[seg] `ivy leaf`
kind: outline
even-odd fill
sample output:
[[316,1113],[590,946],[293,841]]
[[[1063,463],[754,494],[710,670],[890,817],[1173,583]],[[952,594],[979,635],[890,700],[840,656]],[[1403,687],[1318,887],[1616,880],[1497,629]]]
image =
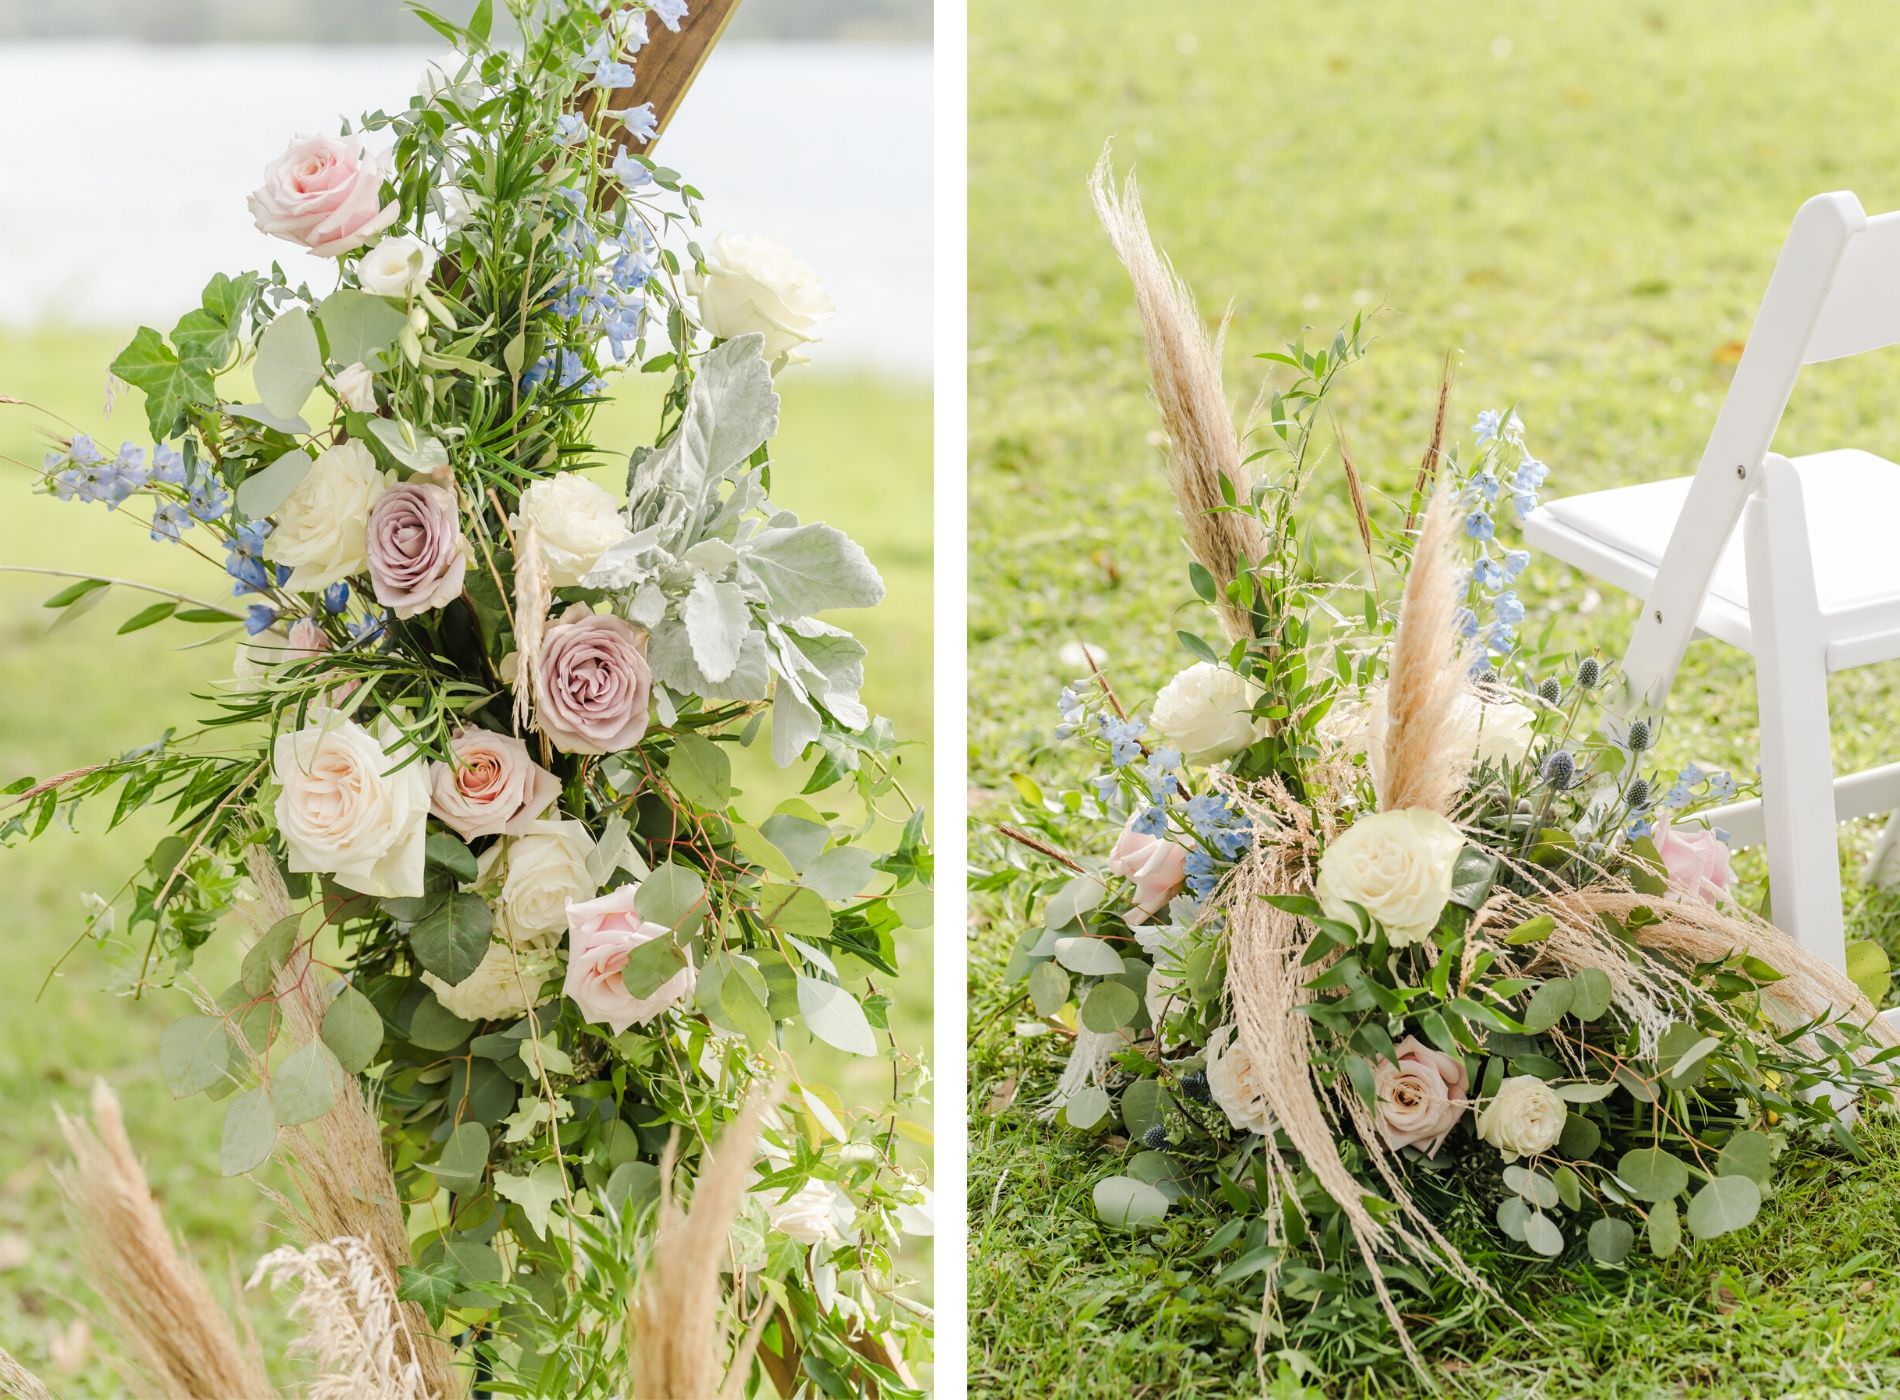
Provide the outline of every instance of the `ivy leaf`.
[[454,1263],[445,1259],[429,1265],[399,1265],[398,1299],[418,1303],[433,1325],[440,1327],[452,1297],[459,1291],[459,1273]]
[[474,972],[485,956],[492,931],[492,914],[486,901],[478,895],[458,892],[448,895],[410,929],[410,944],[422,967],[451,985],[458,985]]
[[172,437],[178,419],[190,405],[214,405],[217,394],[209,371],[199,362],[182,362],[155,329],[141,326],[132,340],[110,365],[111,374],[145,393],[147,421],[153,437],[161,441]]
[[566,1184],[564,1169],[556,1162],[542,1160],[525,1176],[504,1172],[496,1172],[493,1179],[495,1192],[520,1207],[538,1238],[546,1239],[548,1221],[553,1205],[564,1197]]

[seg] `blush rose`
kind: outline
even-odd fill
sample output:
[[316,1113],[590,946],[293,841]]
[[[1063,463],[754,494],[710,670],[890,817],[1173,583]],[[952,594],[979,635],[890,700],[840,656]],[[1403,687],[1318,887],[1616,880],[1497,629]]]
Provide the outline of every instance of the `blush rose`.
[[1683,899],[1714,905],[1729,895],[1733,880],[1729,849],[1711,829],[1704,827],[1677,828],[1666,814],[1656,818],[1652,839],[1662,859],[1671,893]]
[[396,201],[382,202],[380,192],[387,175],[386,158],[368,156],[356,139],[313,135],[296,137],[284,154],[267,166],[263,184],[249,196],[248,203],[259,231],[303,245],[316,255],[335,257],[360,246],[395,222],[400,208]]
[[1188,848],[1180,842],[1135,831],[1132,823],[1124,828],[1107,862],[1109,873],[1134,881],[1134,907],[1125,921],[1132,927],[1137,926],[1166,907],[1185,882]]
[[632,952],[646,942],[671,936],[668,927],[643,920],[635,906],[639,886],[626,884],[596,899],[568,904],[569,946],[564,992],[589,1022],[606,1024],[616,1035],[625,1032],[631,1025],[648,1023],[668,1008],[692,995],[697,976],[690,963],[645,997],[637,997],[628,989],[622,974]]
[[432,764],[432,813],[465,840],[498,835],[522,835],[559,793],[559,782],[551,773],[532,761],[521,739],[472,726],[459,731],[450,740],[451,763]]
[[1468,1073],[1463,1061],[1422,1044],[1410,1035],[1395,1045],[1396,1060],[1382,1059],[1374,1067],[1374,1084],[1378,1099],[1377,1120],[1381,1135],[1393,1150],[1411,1146],[1432,1157],[1467,1110]]

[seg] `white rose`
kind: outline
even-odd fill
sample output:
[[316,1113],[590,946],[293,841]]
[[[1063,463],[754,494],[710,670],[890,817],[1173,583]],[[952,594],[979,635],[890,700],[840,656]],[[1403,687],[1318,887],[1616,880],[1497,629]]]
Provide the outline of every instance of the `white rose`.
[[[1460,752],[1498,767],[1509,767],[1524,759],[1533,742],[1536,713],[1528,706],[1513,700],[1486,702],[1468,691],[1460,696],[1455,735]],[[1385,688],[1380,685],[1369,690],[1362,708],[1364,723],[1356,728],[1345,720],[1333,727],[1326,722],[1348,702],[1341,700],[1320,724],[1320,733],[1350,751],[1365,751],[1375,786],[1382,786],[1385,749],[1389,728]]]
[[431,798],[427,762],[413,761],[397,769],[398,757],[390,751],[398,733],[384,720],[375,736],[338,711],[312,706],[306,728],[278,735],[273,750],[273,780],[281,787],[274,813],[288,848],[291,871],[327,873],[352,890],[378,897],[415,897],[423,893],[425,827]]
[[1271,1114],[1261,1089],[1257,1068],[1239,1040],[1236,1026],[1228,1025],[1214,1030],[1209,1036],[1206,1048],[1206,1074],[1212,1098],[1235,1129],[1265,1135],[1273,1131]]
[[315,592],[367,568],[367,521],[372,505],[394,482],[394,476],[379,471],[367,446],[354,439],[324,451],[275,513],[276,525],[264,544],[265,559],[292,567],[286,587],[294,592]]
[[702,325],[717,338],[728,339],[755,332],[765,336],[764,356],[777,364],[803,362],[792,355],[799,346],[816,339],[815,330],[836,311],[813,270],[776,242],[757,236],[724,234],[715,239],[707,255],[705,275],[693,272],[688,284],[697,299]]
[[528,824],[523,835],[494,843],[479,858],[477,883],[485,883],[499,863],[504,877],[495,909],[497,928],[517,946],[547,946],[556,943],[568,927],[567,903],[589,900],[599,888],[586,867],[593,843],[582,823],[569,820],[538,820]]
[[421,290],[434,266],[436,256],[435,251],[411,236],[386,236],[361,256],[356,268],[359,282],[363,290],[382,297],[407,299]]
[[530,484],[520,495],[516,520],[516,530],[532,524],[552,587],[577,586],[610,547],[632,537],[614,495],[583,475],[566,471]]
[[1505,1078],[1494,1098],[1478,1113],[1477,1131],[1480,1138],[1500,1151],[1507,1162],[1545,1152],[1557,1145],[1568,1113],[1564,1101],[1542,1081],[1528,1074]]
[[1352,922],[1351,903],[1362,907],[1383,925],[1393,946],[1423,943],[1435,926],[1451,894],[1455,860],[1465,841],[1461,833],[1444,816],[1418,808],[1365,815],[1328,846],[1322,856],[1315,891],[1326,917]]
[[552,996],[542,994],[542,986],[560,966],[559,954],[531,949],[510,949],[507,943],[492,941],[480,965],[461,982],[452,985],[425,970],[420,978],[435,994],[438,1002],[453,1015],[469,1021],[514,1019]]
[[1258,688],[1233,671],[1207,662],[1198,662],[1174,676],[1155,698],[1151,718],[1165,742],[1180,750],[1186,763],[1213,764],[1241,752],[1259,735],[1251,710],[1259,695]]
[[330,375],[330,385],[338,400],[350,409],[365,413],[374,413],[377,408],[373,374],[360,362],[356,362]]
[[839,1242],[845,1238],[854,1214],[849,1198],[835,1185],[814,1179],[807,1182],[788,1198],[770,1200],[767,1207],[768,1219],[772,1229],[805,1245]]

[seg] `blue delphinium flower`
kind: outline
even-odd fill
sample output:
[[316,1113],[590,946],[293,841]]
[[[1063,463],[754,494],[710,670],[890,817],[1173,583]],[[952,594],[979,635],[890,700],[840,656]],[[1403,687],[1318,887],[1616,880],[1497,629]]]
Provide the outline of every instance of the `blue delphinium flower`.
[[1186,803],[1185,813],[1186,819],[1194,831],[1205,840],[1211,839],[1211,834],[1229,825],[1233,814],[1225,796],[1217,793],[1197,795]]
[[1159,804],[1148,806],[1136,815],[1131,824],[1131,830],[1137,833],[1153,837],[1163,837],[1167,834],[1168,825],[1166,809]]
[[1634,818],[1627,826],[1626,832],[1630,840],[1639,840],[1652,834],[1654,830],[1654,823],[1652,819],[1646,816]]
[[1500,482],[1491,472],[1485,471],[1474,476],[1470,483],[1470,491],[1474,499],[1480,498],[1487,502],[1495,502],[1500,488]]
[[382,636],[386,627],[387,613],[369,613],[348,625],[348,633],[354,643],[365,646]]
[[649,142],[658,134],[657,115],[650,101],[616,112],[631,137],[643,143]]
[[[651,183],[653,178],[651,171],[645,163],[631,156],[624,145],[619,147],[610,168],[613,177],[624,187],[630,190],[636,189]],[[651,124],[652,108],[650,103],[632,111],[644,111],[648,114],[647,134],[641,137],[638,129],[630,127],[640,139],[650,140],[652,135]]]
[[1096,789],[1098,801],[1105,808],[1111,805],[1120,788],[1119,778],[1114,773],[1105,773],[1096,776],[1090,780]]
[[1549,467],[1538,459],[1526,456],[1520,463],[1513,476],[1514,489],[1525,492],[1534,492],[1541,488],[1548,477]]
[[250,635],[255,636],[267,630],[274,625],[279,616],[278,610],[268,605],[261,603],[252,603],[247,609],[245,623],[246,632]]
[[1508,550],[1503,557],[1503,573],[1506,581],[1514,581],[1523,573],[1530,563],[1531,556],[1529,552],[1524,550]]
[[1468,537],[1480,541],[1488,541],[1495,536],[1495,526],[1491,517],[1483,510],[1475,510],[1467,516],[1465,523],[1465,531]]
[[586,129],[585,123],[579,115],[574,113],[562,113],[556,119],[554,130],[555,141],[564,146],[574,144],[580,140]]
[[322,603],[325,610],[332,615],[339,615],[345,610],[350,596],[350,589],[347,582],[339,581],[326,588],[322,595]]
[[231,494],[218,479],[207,471],[190,488],[187,508],[195,519],[204,523],[212,523],[222,519],[230,511],[232,500]]
[[1185,886],[1196,899],[1206,899],[1213,893],[1219,877],[1219,869],[1213,857],[1207,852],[1198,848],[1190,851],[1185,864]]
[[104,459],[103,454],[89,436],[83,433],[78,433],[73,436],[66,454],[67,459],[78,466],[90,466],[100,464]]
[[152,539],[179,542],[182,530],[192,528],[193,522],[178,505],[169,501],[159,501],[154,510],[150,533]]
[[1514,648],[1516,641],[1515,627],[1506,623],[1500,622],[1491,626],[1486,635],[1485,642],[1486,650],[1495,655],[1506,655]]
[[678,32],[680,23],[688,14],[688,0],[650,0],[649,7],[651,12],[669,31]]
[[228,552],[225,564],[226,572],[236,581],[232,590],[235,597],[252,592],[261,592],[272,584],[266,564],[258,557],[233,549]]
[[1110,745],[1110,761],[1117,768],[1127,767],[1141,757],[1140,736],[1145,726],[1140,720],[1126,720],[1105,714],[1097,717],[1102,736]]
[[1459,610],[1455,621],[1455,625],[1460,635],[1468,640],[1476,637],[1479,626],[1477,614],[1467,607]]
[[186,470],[183,455],[168,444],[160,444],[154,447],[152,458],[152,480],[160,484],[181,486],[185,484]]
[[1517,517],[1521,521],[1525,519],[1536,510],[1539,504],[1539,498],[1534,492],[1520,491],[1513,494],[1513,503]]
[[1472,564],[1472,578],[1475,583],[1489,590],[1495,590],[1501,586],[1504,579],[1503,570],[1499,563],[1488,556],[1482,556]]
[[1521,439],[1523,432],[1523,425],[1517,414],[1512,412],[1507,421],[1502,410],[1489,409],[1481,411],[1472,429],[1476,441],[1480,444],[1501,439],[1505,441],[1515,442]]
[[592,86],[602,89],[623,89],[631,87],[634,82],[634,70],[632,64],[608,59],[601,59],[595,63],[592,74]]
[[1506,590],[1498,595],[1494,602],[1495,612],[1498,622],[1513,626],[1523,621],[1526,613],[1525,607],[1514,590]]
[[1736,791],[1736,783],[1729,773],[1722,771],[1710,775],[1708,780],[1710,795],[1719,800],[1733,797]]

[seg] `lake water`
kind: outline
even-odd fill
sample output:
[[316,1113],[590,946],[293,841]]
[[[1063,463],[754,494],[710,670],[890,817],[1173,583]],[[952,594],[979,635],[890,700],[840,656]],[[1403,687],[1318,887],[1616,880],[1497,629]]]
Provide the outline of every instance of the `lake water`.
[[[193,303],[209,274],[283,262],[291,277],[321,289],[332,281],[320,261],[255,231],[243,199],[294,132],[336,129],[337,117],[407,102],[432,48],[159,47],[91,42],[0,44],[0,326],[77,325],[127,329],[143,319],[164,326]],[[840,310],[812,355],[816,368],[849,368],[927,378],[931,353],[931,59],[927,47],[844,44],[730,44],[711,58],[663,141],[662,155],[705,193],[705,232],[752,232],[778,239],[818,270]]]

